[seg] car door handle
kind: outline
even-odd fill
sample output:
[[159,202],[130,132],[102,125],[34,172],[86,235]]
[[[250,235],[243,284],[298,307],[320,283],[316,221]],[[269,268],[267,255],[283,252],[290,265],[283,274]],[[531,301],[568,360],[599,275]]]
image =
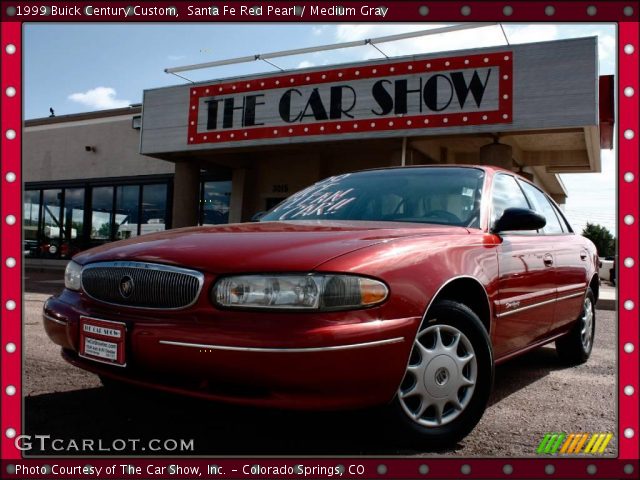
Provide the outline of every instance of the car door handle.
[[580,254],[581,261],[582,259],[583,261],[587,259],[587,252],[583,251]]
[[553,265],[553,256],[550,254],[546,254],[544,257],[543,261],[545,266],[549,267]]

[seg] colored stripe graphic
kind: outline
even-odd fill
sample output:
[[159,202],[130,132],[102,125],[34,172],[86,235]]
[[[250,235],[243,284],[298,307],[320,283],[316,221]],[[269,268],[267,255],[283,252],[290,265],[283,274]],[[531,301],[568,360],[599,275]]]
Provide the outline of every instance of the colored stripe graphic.
[[553,446],[550,453],[554,455],[560,446],[566,435],[565,433],[560,433],[557,439],[557,440]]
[[587,439],[588,439],[589,435],[585,433],[586,434],[583,434],[580,440],[577,445],[574,453],[579,454],[583,446]]
[[585,448],[584,454],[585,453],[589,453],[592,447],[595,443],[597,439],[599,436],[599,434],[592,434]]
[[574,453],[578,443],[581,439],[582,438],[582,434],[576,434],[572,443],[569,449],[568,448],[568,453]]
[[599,454],[603,453],[613,437],[613,434],[609,432],[587,433],[561,433],[546,433],[535,451],[539,454],[577,454],[581,453],[588,454]]
[[552,435],[549,441],[548,441],[544,451],[545,454],[549,454],[550,453],[555,441],[558,436],[558,434],[552,434]]
[[536,451],[536,453],[540,454],[544,452],[544,449],[546,445],[550,439],[552,435],[553,434],[546,434],[543,439],[540,443]]
[[598,449],[599,449],[601,444],[607,435],[603,433],[600,434],[596,434],[597,438],[595,442],[589,451],[584,453],[597,453]]
[[612,438],[613,434],[612,433],[608,433],[605,438],[597,453],[603,453],[606,447]]
[[573,434],[569,434],[561,449],[559,453],[563,454],[567,452],[567,450],[574,439],[576,435],[572,433]]

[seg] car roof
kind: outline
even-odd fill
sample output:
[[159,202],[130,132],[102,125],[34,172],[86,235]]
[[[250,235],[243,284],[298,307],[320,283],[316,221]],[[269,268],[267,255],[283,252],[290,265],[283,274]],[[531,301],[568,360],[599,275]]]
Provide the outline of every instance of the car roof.
[[504,172],[517,175],[517,174],[510,170],[501,167],[484,165],[473,165],[469,164],[465,165],[449,164],[425,164],[423,165],[391,166],[385,167],[379,167],[354,171],[353,173],[368,172],[372,171],[389,170],[417,169],[436,168],[455,168],[474,169],[478,169],[489,172]]

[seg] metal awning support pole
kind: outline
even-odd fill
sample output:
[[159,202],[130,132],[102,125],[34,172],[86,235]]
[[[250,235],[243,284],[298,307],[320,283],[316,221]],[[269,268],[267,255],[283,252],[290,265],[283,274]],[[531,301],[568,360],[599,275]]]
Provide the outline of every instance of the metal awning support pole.
[[377,44],[425,36],[497,25],[497,22],[486,22],[484,23],[465,23],[449,26],[385,36],[362,40],[311,47],[301,48],[256,55],[239,57],[235,58],[169,68],[163,70],[167,73],[174,73],[235,64],[295,55],[355,47],[370,44]]
[[405,135],[402,140],[402,147],[401,162],[401,166],[406,166],[406,162],[407,142],[407,138]]

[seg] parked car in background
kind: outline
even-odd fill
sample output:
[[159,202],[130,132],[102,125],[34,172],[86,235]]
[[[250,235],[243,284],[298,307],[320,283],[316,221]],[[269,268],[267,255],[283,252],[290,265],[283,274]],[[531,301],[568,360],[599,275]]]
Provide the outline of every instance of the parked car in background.
[[129,223],[128,216],[117,228],[116,239],[126,239],[134,237],[138,235],[138,229],[140,229],[140,235],[145,235],[151,233],[160,232],[165,230],[165,226],[164,219],[160,218],[150,218],[147,222],[140,225],[137,223]]
[[611,284],[615,285],[615,256],[607,256],[609,257],[599,258],[599,276],[602,281],[606,281],[611,283]]
[[495,365],[554,340],[559,357],[570,363],[586,362],[592,350],[595,326],[595,305],[599,289],[597,252],[590,241],[575,233],[555,203],[539,187],[508,171],[489,167],[435,166],[379,169],[330,177],[292,196],[261,217],[259,222],[171,230],[104,245],[76,255],[65,270],[65,290],[44,304],[44,326],[50,338],[62,347],[63,357],[72,364],[99,375],[107,386],[121,382],[232,403],[294,409],[341,409],[385,405],[395,427],[424,445],[440,446],[457,441],[469,433],[481,418],[491,391]]

